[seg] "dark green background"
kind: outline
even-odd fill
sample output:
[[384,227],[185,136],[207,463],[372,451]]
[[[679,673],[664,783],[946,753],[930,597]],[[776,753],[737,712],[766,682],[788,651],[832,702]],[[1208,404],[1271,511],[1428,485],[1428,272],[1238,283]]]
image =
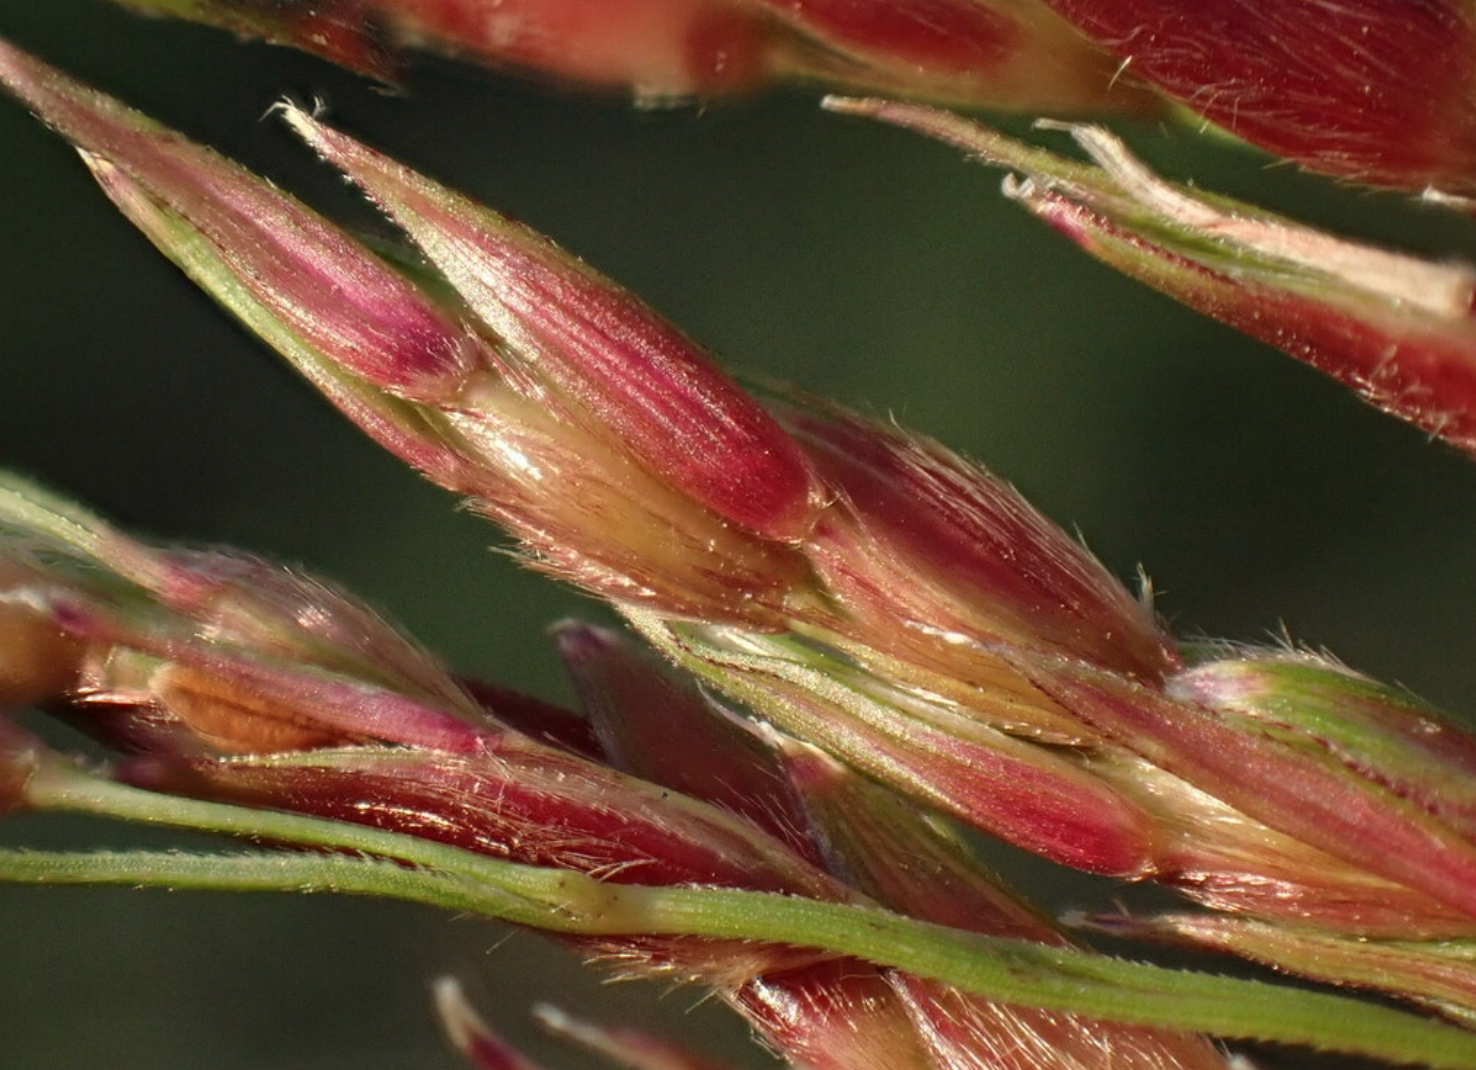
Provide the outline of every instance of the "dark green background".
[[[899,419],[991,464],[1128,577],[1141,562],[1159,587],[1162,609],[1182,634],[1257,639],[1284,630],[1456,709],[1476,710],[1471,614],[1476,582],[1476,468],[1278,354],[1187,313],[1090,262],[998,195],[998,176],[904,133],[822,114],[799,92],[742,104],[651,112],[427,61],[412,70],[408,95],[391,95],[308,58],[180,24],[141,20],[88,0],[0,0],[0,32],[355,220],[369,218],[264,112],[281,94],[326,99],[334,119],[410,162],[538,226],[638,292],[730,363]],[[0,462],[50,481],[146,533],[250,547],[327,572],[386,609],[458,667],[557,698],[563,687],[542,630],[557,617],[600,610],[486,550],[499,536],[376,450],[205,302],[110,209],[68,149],[15,106],[0,104]],[[535,938],[411,908],[361,902],[0,888],[0,1068],[453,1068],[425,1009],[428,978],[452,970],[499,1025],[525,1036],[527,1004],[538,998],[584,1005],[593,983]],[[1444,253],[1472,249],[1472,228],[1385,197],[1339,189],[1174,129],[1130,127],[1132,144],[1172,174],[1360,232]],[[601,993],[622,1017],[657,1007],[671,1026],[707,1040],[726,1027],[694,994],[625,986]],[[3,841],[100,843],[111,829],[11,820]]]

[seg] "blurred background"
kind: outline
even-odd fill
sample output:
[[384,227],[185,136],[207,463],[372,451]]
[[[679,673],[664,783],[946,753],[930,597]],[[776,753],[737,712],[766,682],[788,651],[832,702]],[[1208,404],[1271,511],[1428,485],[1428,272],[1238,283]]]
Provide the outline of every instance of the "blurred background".
[[[404,92],[389,92],[313,59],[195,26],[136,18],[98,0],[0,0],[0,34],[245,162],[340,217],[372,226],[370,214],[263,112],[284,95],[325,102],[332,119],[414,165],[538,227],[647,299],[736,370],[777,377],[928,433],[995,468],[1130,580],[1142,565],[1178,634],[1256,640],[1286,634],[1457,711],[1476,711],[1471,611],[1476,582],[1476,467],[1283,356],[1186,312],[1093,264],[999,195],[999,176],[908,134],[822,113],[802,90],[734,103],[651,111],[429,59],[413,62]],[[0,463],[52,483],[141,532],[195,542],[232,543],[310,567],[360,592],[462,670],[556,700],[567,694],[543,629],[571,613],[605,619],[599,607],[517,566],[497,533],[372,446],[204,300],[109,207],[70,150],[12,103],[0,103]],[[410,907],[354,901],[0,888],[0,1068],[449,1068],[461,1065],[440,1039],[429,1011],[429,979],[454,972],[496,1025],[544,1052],[526,1012],[539,999],[622,1019],[657,1015],[672,1032],[736,1043],[743,1033],[695,992],[601,985],[566,952],[534,937]],[[1472,226],[1386,196],[1336,186],[1174,127],[1124,126],[1133,147],[1167,173],[1338,229],[1442,255],[1476,255]],[[0,830],[4,843],[89,845],[139,840],[99,826],[10,818]],[[1057,876],[1031,869],[1044,892]]]

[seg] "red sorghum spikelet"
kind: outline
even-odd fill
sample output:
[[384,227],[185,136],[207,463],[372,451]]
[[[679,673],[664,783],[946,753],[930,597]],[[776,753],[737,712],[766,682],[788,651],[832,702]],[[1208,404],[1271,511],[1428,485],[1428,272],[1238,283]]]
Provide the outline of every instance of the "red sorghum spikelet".
[[1414,190],[1431,187],[1457,194],[1476,192],[1476,14],[1465,0],[1206,0],[1189,7],[1174,0],[1046,0],[1139,76],[1205,117],[1274,154],[1338,176]]
[[1017,174],[1006,179],[1006,192],[1054,228],[1104,262],[1190,306],[1281,349],[1341,381],[1370,402],[1470,452],[1476,452],[1476,272],[1463,262],[1435,262],[1337,238],[1253,207],[1163,181],[1128,153],[1121,143],[1098,127],[1067,127],[1096,160],[1095,167],[1029,146],[948,113],[882,101],[832,100],[835,110],[871,115],[937,137]]
[[744,93],[795,80],[965,105],[1158,114],[1163,103],[1134,79],[1121,77],[1116,59],[1087,40],[1069,23],[1039,0],[660,0],[340,0],[282,5],[244,4],[239,0],[119,0],[128,6],[208,23],[301,48],[381,78],[394,77],[394,53],[406,48],[425,48],[575,86],[625,92],[648,104]]

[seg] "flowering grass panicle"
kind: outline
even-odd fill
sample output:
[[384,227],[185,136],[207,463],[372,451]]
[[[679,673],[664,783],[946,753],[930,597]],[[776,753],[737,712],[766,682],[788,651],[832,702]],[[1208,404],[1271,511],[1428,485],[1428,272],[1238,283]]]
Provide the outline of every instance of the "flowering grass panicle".
[[[25,882],[350,892],[410,900],[547,930],[620,972],[698,982],[736,1009],[787,1063],[816,1070],[1204,1068],[1235,1062],[1217,1040],[1257,1039],[1453,1070],[1476,1067],[1476,988],[1468,959],[1476,929],[1475,736],[1433,707],[1317,654],[1176,640],[1143,585],[1137,594],[997,475],[925,437],[774,385],[750,393],[674,325],[544,236],[404,165],[296,105],[275,109],[287,126],[399,230],[401,243],[364,240],[233,162],[1,42],[0,83],[76,148],[104,193],[182,271],[380,445],[508,530],[528,563],[606,601],[654,653],[613,629],[566,621],[553,634],[579,702],[569,710],[455,673],[339,587],[239,551],[153,545],[18,476],[0,480],[0,813],[81,814],[236,836],[250,849],[225,853],[0,851],[0,878]],[[1161,5],[922,0],[883,3],[651,0],[616,5],[387,1],[310,5],[138,0],[133,4],[299,45],[383,77],[396,47],[421,44],[650,100],[745,91],[782,78],[949,103],[1097,109],[1164,117],[1185,109],[1309,167],[1461,203],[1470,183],[1464,131],[1468,16],[1445,3],[1419,4],[1391,35],[1388,4],[1210,5],[1193,21]],[[1107,264],[1329,372],[1375,403],[1470,452],[1476,440],[1471,330],[1474,270],[1346,240],[1159,178],[1102,128],[1056,122],[1091,159],[1066,159],[922,104],[830,96],[827,107],[916,129],[1008,170],[1007,195]],[[973,853],[981,833],[1076,870],[1181,893],[1181,905],[1074,912],[1070,932],[1003,884]],[[1312,981],[1392,999],[1187,972],[1105,956],[1080,942],[1094,932],[1228,954]],[[553,1032],[645,1070],[702,1065],[684,1049],[545,1011]],[[437,1003],[452,1041],[475,1066],[534,1068],[443,983]],[[108,754],[102,765],[32,733],[11,716],[31,706],[82,731]],[[1418,46],[1431,76],[1401,81]]]

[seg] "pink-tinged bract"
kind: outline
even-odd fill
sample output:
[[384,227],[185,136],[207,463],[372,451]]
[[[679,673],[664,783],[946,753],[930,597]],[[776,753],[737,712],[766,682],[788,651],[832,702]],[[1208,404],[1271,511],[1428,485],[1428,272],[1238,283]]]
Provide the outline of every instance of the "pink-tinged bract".
[[1464,0],[1201,0],[1190,5],[1174,0],[1046,0],[1120,60],[1123,67],[1224,128],[1274,154],[1341,177],[1416,190],[1431,187],[1457,194],[1476,192],[1476,11]]
[[1105,874],[1137,878],[1150,871],[1152,830],[1148,816],[1136,802],[1067,757],[981,723],[967,710],[936,702],[858,671],[834,654],[783,639],[691,625],[656,625],[637,615],[642,632],[695,673],[707,677],[783,731],[824,750],[865,775],[881,781],[919,802],[1065,865]]
[[118,0],[122,5],[145,14],[164,14],[218,26],[240,35],[296,47],[373,77],[388,81],[394,74],[394,63],[367,17],[361,0],[331,0],[309,4],[286,2],[261,3],[250,0]]
[[629,91],[641,99],[657,102],[750,90],[772,77],[778,43],[774,29],[726,0],[604,0],[600,4],[576,0],[370,0],[370,8],[395,40],[452,52],[470,60],[536,73],[568,83]]
[[821,845],[828,870],[889,908],[940,924],[993,935],[1061,945],[1070,943],[1042,914],[1004,888],[999,879],[975,859],[972,850],[946,820],[866,778],[814,748],[792,741],[782,744],[785,765],[799,795],[813,839]]
[[1462,262],[1433,262],[1332,236],[1249,206],[1163,181],[1128,153],[1118,140],[1097,127],[1066,126],[1099,166],[1061,158],[944,112],[888,102],[833,100],[833,109],[878,117],[939,138],[1020,174],[1006,179],[1005,191],[1057,230],[1106,263],[1188,305],[1283,350],[1343,382],[1372,404],[1470,452],[1476,452],[1476,271]]
[[358,373],[409,397],[435,391],[437,382],[458,378],[481,360],[481,343],[461,330],[406,280],[330,223],[228,161],[0,42],[0,79],[83,152],[123,171],[162,205],[194,222],[226,259],[250,266],[241,276],[250,281],[252,293],[306,339]]
[[936,1065],[882,971],[868,964],[843,959],[758,978],[740,990],[733,1001],[775,1047],[799,1065],[818,1070],[936,1070]]
[[779,756],[754,726],[721,707],[692,681],[612,631],[572,622],[560,626],[554,635],[585,712],[601,745],[604,760],[624,772],[710,802],[761,827],[809,861],[818,864],[812,839],[803,834],[803,819]]
[[1282,288],[1242,275],[1218,272],[1148,242],[1057,193],[1041,192],[1023,198],[1037,215],[1089,252],[1138,279],[1223,322],[1284,351],[1344,383],[1369,402],[1471,453],[1476,453],[1476,327],[1467,316],[1437,318],[1404,308],[1386,309],[1373,302],[1342,299],[1337,293]]
[[1093,47],[1069,23],[1035,0],[751,0],[748,6],[771,17],[795,34],[793,44],[781,60],[794,75],[831,87],[846,87],[953,104],[1054,112],[1088,110],[1156,114],[1162,103],[1133,78],[1119,78],[1113,57]]
[[[774,627],[779,607],[806,572],[790,544],[823,503],[798,448],[770,417],[669,326],[547,243],[391,164],[384,167],[433,209],[441,193],[469,214],[438,219],[454,231],[430,235],[473,257],[464,284],[484,269],[496,280],[501,253],[521,267],[507,285],[531,302],[526,325],[483,289],[480,311],[496,322],[479,324],[474,310],[399,273],[344,233],[246,172],[13,51],[0,51],[0,68],[29,103],[84,141],[99,182],[136,224],[207,291],[265,338],[368,433],[440,484],[465,494],[520,535],[536,564],[613,600],[652,603],[685,615],[760,620]],[[354,283],[351,301],[322,278],[341,271]],[[498,326],[516,337],[494,339]],[[358,146],[363,162],[379,158]],[[542,304],[555,295],[569,306]]]
[[1419,806],[1471,840],[1476,834],[1476,736],[1412,695],[1376,682],[1328,659],[1306,653],[1242,651],[1239,655],[1207,660],[1173,679],[1170,693],[1245,722],[1292,745],[1325,750],[1355,774],[1386,787]]
[[548,381],[598,422],[610,444],[719,515],[774,539],[795,539],[805,532],[824,501],[798,447],[770,416],[673,327],[633,297],[553,246],[547,239],[411,171],[297,110],[287,118],[315,149],[365,190],[414,240],[478,316],[511,347],[511,373]]
[[837,887],[755,829],[712,808],[583,760],[507,735],[478,755],[369,747],[172,763],[142,760],[127,768],[127,776],[151,788],[279,807],[392,830],[523,863],[576,869],[615,883],[710,885],[833,896]]
[[1476,920],[1476,847],[1393,792],[1351,773],[1321,750],[1288,746],[1274,737],[1218,718],[1214,713],[1085,665],[1040,659],[1031,676],[1043,688],[1127,750],[1266,825],[1370,873],[1423,894]]
[[[1008,891],[974,858],[971,849],[938,817],[807,748],[791,744],[785,751],[791,774],[806,805],[816,840],[824,846],[830,869],[884,905],[909,915],[964,930],[1061,946],[1071,942],[1043,916]],[[1165,1031],[1118,1025],[984,1000],[917,978],[893,972],[888,979],[939,1067],[1030,1069],[1054,1065],[1111,1070],[1142,1067],[1158,1070],[1208,1070],[1225,1066],[1223,1056],[1201,1038]]]
[[1133,78],[1122,76],[1115,58],[1097,47],[1041,0],[600,0],[324,0],[309,4],[268,5],[237,0],[119,0],[129,7],[187,18],[308,50],[382,79],[395,78],[400,51],[423,48],[572,87],[625,93],[648,105],[745,94],[793,81],[960,105],[1027,109],[1162,114],[1162,98]]
[[[1147,605],[1131,596],[1107,570],[1003,481],[931,441],[840,412],[779,409],[839,502],[823,519],[806,547],[833,594],[859,618],[872,613],[959,647],[973,641],[1002,641],[1068,653],[1142,679],[1157,680],[1176,663],[1176,654]],[[881,623],[868,637],[879,647],[886,643]]]

